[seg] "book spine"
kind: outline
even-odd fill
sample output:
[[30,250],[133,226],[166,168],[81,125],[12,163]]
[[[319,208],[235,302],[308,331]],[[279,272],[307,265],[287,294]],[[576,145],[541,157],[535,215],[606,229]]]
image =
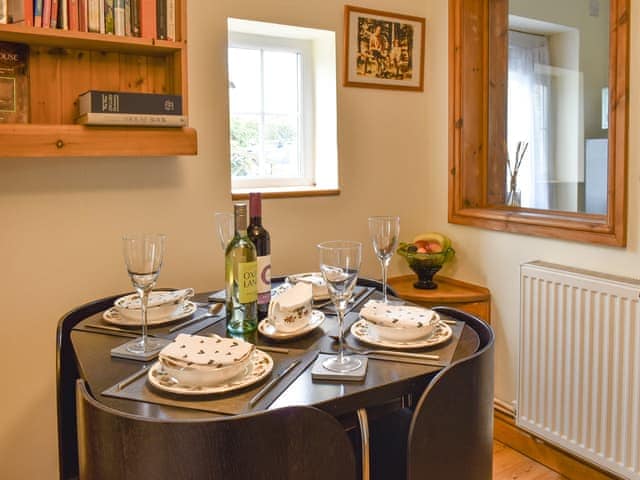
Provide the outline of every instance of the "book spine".
[[156,0],[138,0],[140,9],[139,13],[141,32],[142,37],[151,39],[156,38]]
[[7,24],[8,22],[8,9],[7,0],[0,0],[0,24]]
[[105,0],[99,0],[99,32],[103,34],[105,33]]
[[182,115],[163,115],[106,113],[88,113],[81,116],[76,119],[76,124],[95,125],[114,125],[137,126],[160,127],[182,127],[187,125],[187,117]]
[[167,39],[172,41],[176,41],[176,11],[175,9],[176,5],[175,0],[166,0],[166,6],[167,4],[166,12],[167,22],[166,20],[167,28]]
[[137,37],[141,37],[140,13],[139,0],[130,0],[131,8],[131,30],[132,36]]
[[80,95],[78,99],[78,115],[82,115],[88,113],[118,113],[141,114],[178,115],[182,115],[182,97],[178,95],[151,94],[124,92],[115,92],[91,90]]
[[167,5],[166,0],[156,0],[156,27],[157,39],[166,40],[167,38]]
[[7,6],[7,11],[6,18],[9,23],[15,23],[26,24],[25,9],[23,0],[3,0]]
[[23,4],[25,23],[26,26],[34,26],[34,0],[23,0]]
[[124,26],[125,36],[132,36],[131,25],[131,0],[124,0]]
[[104,0],[104,12],[105,34],[115,34],[114,17],[114,0]]
[[78,30],[82,32],[88,32],[88,0],[78,0]]
[[114,31],[115,35],[124,36],[125,34],[125,15],[124,0],[114,0]]
[[43,0],[42,17],[42,27],[45,28],[49,28],[51,23],[51,16],[52,0]]
[[58,28],[65,30],[69,29],[68,6],[67,0],[59,0],[59,19],[58,24],[59,22]]
[[68,12],[69,30],[74,31],[79,31],[79,18],[78,0],[68,0]]
[[88,14],[88,31],[98,33],[100,32],[100,13],[99,15],[100,7],[99,0],[87,0]]
[[51,3],[50,28],[57,28],[58,24],[59,6],[59,0],[52,0]]
[[43,0],[34,0],[34,26],[37,27],[42,27],[42,16],[43,4]]

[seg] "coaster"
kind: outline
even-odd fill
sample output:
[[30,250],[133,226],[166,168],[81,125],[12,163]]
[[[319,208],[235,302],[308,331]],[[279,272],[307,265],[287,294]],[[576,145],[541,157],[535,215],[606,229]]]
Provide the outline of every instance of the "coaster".
[[365,379],[366,375],[368,360],[366,357],[360,356],[356,356],[362,361],[362,365],[358,369],[351,371],[342,373],[340,372],[336,372],[326,369],[322,364],[326,359],[336,355],[330,355],[320,353],[313,365],[311,373],[313,380],[332,381],[342,382],[349,381],[362,381]]
[[166,345],[172,342],[172,340],[154,337],[154,339],[160,343],[157,349],[147,352],[138,354],[128,351],[126,347],[130,344],[137,342],[141,338],[139,337],[111,349],[111,356],[113,357],[129,359],[141,361],[148,361],[157,357],[161,349]]

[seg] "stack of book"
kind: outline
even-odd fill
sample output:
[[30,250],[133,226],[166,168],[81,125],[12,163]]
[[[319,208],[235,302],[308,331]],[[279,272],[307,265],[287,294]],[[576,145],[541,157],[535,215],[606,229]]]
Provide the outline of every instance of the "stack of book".
[[187,125],[187,117],[182,114],[182,97],[178,95],[90,90],[78,96],[78,114],[75,123],[87,125],[137,126],[161,127],[182,127]]
[[29,26],[67,30],[149,38],[165,40],[176,40],[176,0],[0,0],[0,23],[23,23]]

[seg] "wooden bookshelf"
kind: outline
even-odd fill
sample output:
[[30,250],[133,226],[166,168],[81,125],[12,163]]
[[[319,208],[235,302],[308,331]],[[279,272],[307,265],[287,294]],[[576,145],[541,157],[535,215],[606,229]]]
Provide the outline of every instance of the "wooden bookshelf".
[[32,27],[19,24],[0,25],[0,41],[29,44],[29,84],[30,124],[0,124],[0,157],[121,156],[156,156],[195,155],[197,151],[197,132],[191,128],[107,127],[74,125],[78,95],[90,89],[183,95],[183,114],[188,115],[187,81],[186,0],[176,0],[176,41],[169,41]]

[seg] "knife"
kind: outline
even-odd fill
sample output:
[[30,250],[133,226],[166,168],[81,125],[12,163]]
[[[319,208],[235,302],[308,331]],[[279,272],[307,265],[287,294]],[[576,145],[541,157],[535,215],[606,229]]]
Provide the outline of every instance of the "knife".
[[297,360],[292,362],[288,367],[278,374],[253,396],[249,401],[249,406],[253,407],[256,403],[270,391],[278,382],[298,365],[301,363]]

